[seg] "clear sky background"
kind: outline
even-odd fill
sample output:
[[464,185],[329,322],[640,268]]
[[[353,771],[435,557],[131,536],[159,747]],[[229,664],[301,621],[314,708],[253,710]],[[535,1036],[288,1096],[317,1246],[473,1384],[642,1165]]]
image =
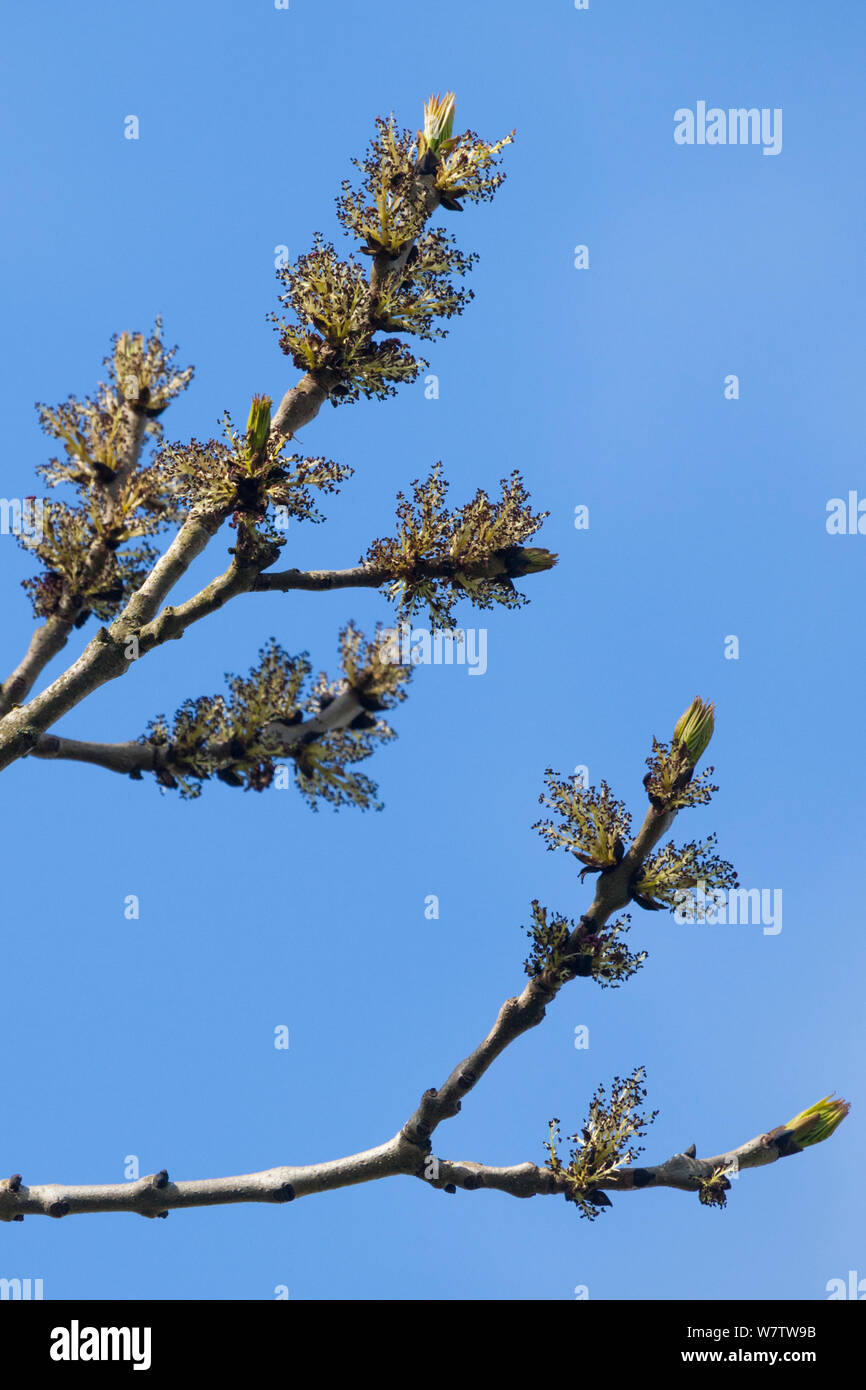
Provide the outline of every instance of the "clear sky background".
[[[339,239],[333,200],[381,113],[416,128],[430,91],[456,90],[458,122],[492,139],[518,128],[497,201],[443,220],[479,255],[473,304],[429,356],[441,396],[428,401],[421,381],[390,401],[323,410],[301,442],[356,469],[319,527],[294,525],[281,566],[348,566],[393,525],[394,494],[441,457],[456,506],[518,467],[548,519],[539,541],[561,555],[557,570],[524,582],[531,604],[521,612],[457,610],[460,623],[488,629],[488,672],[422,667],[394,721],[400,739],[367,764],[386,805],[381,813],[310,811],[294,790],[246,794],[215,783],[194,803],[94,768],[21,761],[3,776],[3,1112],[0,1169],[32,1183],[122,1181],[126,1155],[181,1180],[338,1157],[386,1140],[488,1030],[503,999],[521,990],[530,899],[577,918],[593,891],[532,830],[544,769],[585,765],[642,815],[644,759],[696,693],[717,700],[716,799],[679,819],[679,842],[716,831],[744,886],[783,890],[783,927],[677,926],[671,915],[633,911],[631,945],[651,952],[644,970],[617,992],[577,980],[561,992],[543,1025],[514,1044],[435,1139],[439,1156],[497,1163],[542,1162],[548,1118],[578,1130],[596,1085],[645,1064],[654,1123],[643,1159],[657,1162],[695,1142],[703,1155],[740,1144],[835,1090],[854,1106],[830,1143],[739,1179],[723,1213],[670,1190],[620,1196],[593,1226],[562,1200],[438,1192],[406,1177],[294,1202],[175,1213],[158,1223],[129,1215],[30,1220],[1,1228],[0,1276],[43,1278],[46,1297],[269,1299],[284,1284],[293,1299],[572,1299],[579,1284],[594,1298],[825,1299],[828,1280],[865,1274],[863,1163],[864,536],[828,536],[826,502],[866,486],[863,464],[863,140],[860,114],[866,19],[860,2],[590,3],[405,4],[380,12],[347,0],[293,0],[285,12],[265,3],[19,4],[6,7],[2,106],[5,496],[33,492],[33,467],[57,450],[40,432],[33,405],[93,391],[113,332],[148,330],[158,312],[196,379],[162,419],[169,439],[216,436],[224,408],[242,424],[254,390],[279,397],[296,375],[265,318],[277,305],[275,247],[304,252],[317,229]],[[95,695],[57,727],[70,736],[121,740],[251,664],[268,636],[333,672],[338,628],[351,616],[369,630],[392,612],[381,594],[248,595]],[[673,112],[698,103],[783,108],[783,148],[676,146]],[[23,551],[0,537],[4,675],[19,661],[32,628]],[[225,566],[225,531],[177,592],[182,598]],[[93,620],[48,672],[55,676],[95,629]],[[127,894],[141,896],[140,921],[124,919]],[[140,140],[123,139],[126,115],[140,117]],[[290,1050],[273,1049],[276,1025],[290,1028]],[[575,245],[589,246],[590,269],[573,268]],[[440,919],[425,920],[425,895],[439,895]],[[740,377],[740,400],[724,399],[727,374]],[[589,530],[574,529],[579,504],[590,507]]]

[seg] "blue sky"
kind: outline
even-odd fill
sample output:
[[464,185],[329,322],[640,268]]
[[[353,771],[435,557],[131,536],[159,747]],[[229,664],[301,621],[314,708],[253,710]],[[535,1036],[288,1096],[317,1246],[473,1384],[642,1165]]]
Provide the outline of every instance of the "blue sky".
[[[241,422],[254,390],[278,397],[294,378],[265,315],[276,307],[275,247],[303,253],[316,230],[338,237],[333,199],[381,113],[414,127],[430,91],[456,90],[458,121],[493,139],[517,127],[497,201],[448,220],[463,249],[479,251],[474,303],[428,356],[441,393],[428,401],[421,381],[390,401],[323,410],[301,442],[356,469],[319,526],[294,526],[283,564],[345,567],[390,528],[395,493],[441,458],[457,505],[518,467],[547,520],[539,542],[560,553],[558,569],[524,584],[532,603],[520,612],[457,610],[461,624],[487,628],[488,671],[422,667],[394,721],[400,739],[369,764],[386,806],[380,814],[310,812],[294,791],[243,794],[217,783],[192,804],[96,769],[22,761],[4,774],[4,1100],[0,1169],[31,1183],[121,1181],[127,1154],[180,1180],[337,1157],[386,1140],[488,1030],[503,999],[521,990],[530,899],[577,918],[591,900],[565,855],[548,854],[532,829],[544,770],[585,765],[642,815],[644,759],[696,692],[717,702],[715,801],[679,818],[679,841],[716,833],[744,886],[783,890],[783,928],[676,925],[670,915],[632,912],[631,946],[651,952],[645,968],[619,992],[576,981],[561,993],[542,1026],[513,1045],[436,1137],[441,1158],[540,1163],[549,1116],[578,1129],[596,1085],[645,1064],[654,1123],[643,1158],[658,1162],[694,1141],[704,1155],[746,1141],[834,1090],[854,1106],[831,1143],[738,1180],[724,1213],[674,1191],[624,1195],[592,1226],[560,1200],[438,1192],[405,1178],[270,1207],[190,1211],[153,1223],[131,1216],[37,1220],[4,1228],[0,1275],[44,1279],[45,1297],[268,1299],[284,1284],[293,1298],[567,1299],[585,1285],[591,1298],[823,1299],[829,1279],[866,1276],[862,1190],[864,537],[827,535],[827,501],[863,492],[862,135],[858,112],[866,23],[860,3],[603,4],[413,4],[382,19],[349,0],[291,0],[291,7],[155,1],[149,5],[12,6],[6,16],[2,175],[9,210],[3,226],[5,496],[31,493],[33,467],[53,453],[31,406],[93,391],[113,332],[147,330],[158,312],[196,379],[163,419],[169,439],[209,438],[226,407]],[[58,726],[71,737],[136,738],[150,719],[248,669],[268,636],[333,671],[337,631],[350,616],[370,630],[391,611],[378,593],[246,596],[96,695]],[[674,143],[674,111],[697,105],[782,109],[783,150]],[[31,632],[25,557],[9,536],[0,540],[4,674],[18,662]],[[180,598],[224,567],[225,532],[185,581]],[[140,921],[123,918],[128,893],[141,896]],[[122,138],[126,115],[140,117],[140,140]],[[439,895],[439,920],[424,919],[425,895]],[[291,1030],[287,1053],[271,1044],[278,1024]],[[589,270],[573,267],[577,244],[589,246]],[[576,506],[589,507],[589,530],[574,529]],[[727,375],[739,377],[739,400],[724,399]]]

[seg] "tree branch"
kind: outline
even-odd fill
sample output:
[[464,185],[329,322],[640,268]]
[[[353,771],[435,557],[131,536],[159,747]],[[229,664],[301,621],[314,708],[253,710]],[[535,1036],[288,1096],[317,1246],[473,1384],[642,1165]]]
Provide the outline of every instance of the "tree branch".
[[[82,573],[81,594],[65,593],[55,614],[33,632],[26,655],[0,688],[0,718],[24,701],[44,668],[65,646],[78,618],[87,605],[84,597],[90,581],[97,578],[104,568],[109,552],[102,538],[97,537],[91,543]],[[95,479],[95,485],[102,493],[107,507],[106,518],[110,523],[116,498],[123,482],[137,467],[147,428],[146,413],[125,402],[119,409],[123,420],[123,445],[118,454],[118,465],[114,480],[106,485]]]
[[[277,591],[286,592],[298,590],[320,592],[346,588],[377,588],[389,582],[394,582],[398,577],[385,566],[364,564],[352,568],[340,570],[316,570],[304,571],[296,569],[260,573],[252,586],[254,591]],[[443,578],[446,573],[444,562],[426,564],[418,578]]]
[[48,1215],[56,1218],[71,1214],[129,1212],[152,1218],[166,1215],[171,1209],[256,1202],[283,1204],[311,1193],[334,1190],[398,1174],[413,1174],[420,1156],[398,1135],[387,1143],[348,1157],[302,1167],[280,1167],[240,1176],[171,1183],[165,1170],[129,1183],[77,1186],[53,1184],[26,1187],[18,1174],[0,1183],[0,1221],[21,1221],[25,1215]]
[[[111,744],[59,737],[51,734],[42,734],[33,746],[30,755],[47,760],[83,762],[125,775],[162,772],[184,772],[170,744],[161,745],[132,741]],[[294,725],[286,725],[277,721],[265,726],[261,733],[274,753],[287,753],[294,747],[307,741],[312,737],[348,727],[365,708],[355,691],[350,687],[337,696],[319,715]],[[236,741],[207,744],[207,756],[218,767],[227,768],[240,761]]]
[[320,370],[315,376],[309,373],[305,374],[296,385],[286,392],[273,418],[271,429],[272,434],[292,438],[296,432],[315,418],[321,407],[328,398],[330,386],[334,385],[334,379],[329,378]]
[[630,884],[635,874],[673,822],[676,812],[659,813],[651,806],[641,828],[619,866],[599,877],[593,903],[570,936],[563,952],[563,958],[574,960],[575,970],[547,969],[531,979],[519,996],[505,1000],[490,1034],[454,1069],[440,1090],[428,1090],[402,1131],[413,1143],[427,1144],[439,1123],[459,1112],[462,1099],[507,1046],[524,1032],[541,1023],[549,1005],[565,983],[574,978],[579,967],[578,956],[582,943],[605,923],[612,912],[627,904],[631,897]]
[[[410,1171],[423,1177],[433,1133],[442,1121],[459,1113],[463,1099],[507,1046],[523,1033],[542,1022],[548,1006],[563,986],[578,973],[577,955],[574,970],[547,969],[528,981],[520,996],[506,999],[490,1032],[474,1050],[455,1067],[442,1088],[429,1090],[391,1145],[415,1156],[415,1168],[397,1165],[367,1176],[383,1176]],[[629,901],[631,880],[675,819],[676,812],[659,813],[652,806],[620,865],[599,877],[592,905],[567,943],[577,953],[583,939],[604,924],[611,912]],[[28,1189],[30,1205],[25,1210],[51,1214],[47,1207],[69,1200],[69,1211],[131,1210],[154,1216],[170,1204],[140,1184],[122,1184],[111,1187]],[[440,1164],[437,1186],[490,1187],[518,1196],[567,1191],[568,1179],[530,1164],[501,1169],[474,1164]],[[308,1173],[313,1184],[320,1168],[306,1169],[279,1169],[235,1179],[217,1179],[171,1187],[172,1206],[203,1205],[229,1201],[278,1200],[272,1193],[294,1179],[279,1175]],[[43,736],[34,749],[36,756],[68,758],[93,763],[119,772],[156,771],[156,749],[140,744],[101,745]],[[719,1165],[733,1162],[730,1154],[703,1161],[678,1155],[656,1168],[627,1169],[606,1187],[628,1190],[642,1186],[669,1186],[696,1191]],[[362,707],[351,689],[340,695],[315,720],[273,731],[282,747],[288,749],[310,731],[345,726]],[[771,1162],[784,1154],[760,1137],[734,1151],[742,1168]],[[323,1167],[348,1173],[347,1179],[296,1189],[295,1195],[369,1179],[353,1176],[355,1159],[345,1159]],[[0,1186],[0,1220],[25,1213]],[[159,750],[170,767],[170,750]],[[369,1152],[382,1154],[388,1146]]]
[[[323,368],[306,374],[285,393],[272,419],[271,434],[291,438],[296,432],[315,418],[338,378]],[[375,313],[376,301],[388,277],[401,275],[416,241],[416,237],[404,244],[399,255],[395,257],[382,250],[373,259],[369,280],[366,319],[370,337],[376,332]],[[440,194],[435,185],[435,177],[424,175],[416,170],[414,178],[423,210],[423,218],[419,233],[440,203]]]
[[[425,1146],[413,1144],[402,1130],[385,1144],[344,1158],[300,1167],[284,1166],[245,1175],[171,1183],[165,1170],[129,1183],[70,1186],[51,1184],[26,1187],[19,1174],[0,1182],[0,1221],[22,1221],[25,1215],[59,1216],[124,1211],[151,1218],[163,1217],[175,1209],[256,1202],[282,1204],[304,1196],[400,1175],[414,1176],[441,1190],[495,1190],[520,1199],[537,1195],[569,1195],[572,1185],[565,1174],[529,1162],[508,1167],[497,1167],[464,1160],[425,1159]],[[628,1167],[595,1187],[599,1191],[631,1191],[665,1187],[694,1193],[725,1171],[736,1172],[769,1164],[801,1150],[790,1144],[790,1132],[782,1127],[751,1139],[739,1147],[703,1160],[681,1152],[655,1167]]]
[[[259,573],[252,585],[253,591],[327,591],[345,588],[376,588],[402,580],[405,576],[388,564],[365,563],[349,569],[303,571],[296,569]],[[508,561],[502,552],[498,552],[481,561],[459,561],[449,558],[440,558],[416,563],[412,575],[413,583],[436,579],[453,580],[459,585],[461,576],[470,579],[492,579],[514,573],[516,577],[525,577],[534,572],[527,568],[523,573],[516,573],[518,567]]]
[[[560,1194],[573,1199],[575,1183],[565,1167],[558,1170],[527,1163],[506,1168],[431,1157],[431,1136],[440,1122],[459,1113],[462,1099],[510,1043],[544,1018],[547,1005],[578,971],[563,970],[561,964],[532,977],[519,997],[506,999],[488,1036],[454,1069],[442,1088],[425,1092],[416,1111],[395,1137],[383,1145],[343,1159],[302,1167],[280,1167],[253,1174],[173,1184],[165,1171],[131,1183],[69,1187],[54,1184],[25,1188],[19,1175],[0,1183],[0,1221],[22,1220],[25,1214],[60,1215],[124,1210],[155,1218],[175,1208],[257,1201],[283,1203],[301,1196],[401,1174],[415,1176],[447,1191],[492,1189],[517,1197]],[[816,1134],[810,1111],[729,1151],[699,1160],[692,1149],[651,1167],[625,1166],[593,1184],[593,1191],[631,1191],[662,1187],[713,1194],[711,1201],[724,1202],[725,1173],[770,1164],[830,1134],[848,1108],[835,1101],[821,1121],[825,1130]],[[635,869],[642,864],[676,813],[646,819],[629,852]],[[583,921],[598,926],[596,903],[611,897],[599,887],[594,905]],[[351,707],[351,691],[337,698],[319,718],[326,720],[343,700]]]
[[180,528],[171,544],[155,565],[141,586],[131,597],[123,611],[111,626],[128,635],[137,634],[139,629],[155,617],[162,602],[193,562],[204,550],[230,514],[230,509],[225,508],[199,513],[193,512]]
[[31,690],[42,671],[54,657],[63,649],[74,626],[74,619],[54,614],[33,632],[25,656],[0,688],[0,717],[4,716],[17,705],[21,704]]
[[[17,714],[19,747],[29,737],[22,751],[4,755],[4,748],[16,747],[9,734],[12,718],[0,725],[0,769],[27,753],[40,757],[83,761],[124,773],[171,769],[170,755],[165,763],[149,758],[145,746],[134,743],[107,745],[49,736],[43,731],[99,686],[123,674],[132,662],[122,654],[132,637],[137,637],[139,658],[167,641],[180,639],[189,626],[215,612],[234,597],[246,592],[336,589],[346,587],[381,587],[400,578],[386,565],[369,564],[342,571],[290,571],[262,573],[262,565],[272,562],[267,548],[247,559],[235,556],[225,571],[183,604],[166,607],[154,617],[160,598],[167,594],[224,519],[224,514],[190,519],[111,628],[102,630],[76,664],[81,669],[73,683],[74,667]],[[515,571],[515,565],[497,553],[479,562],[464,562],[460,570],[452,559],[440,559],[416,565],[415,579],[451,579],[459,585],[459,577],[489,579]],[[297,742],[304,732],[322,732],[315,719],[297,727],[286,747]],[[329,723],[328,728],[345,727],[362,708],[358,705],[340,726]],[[225,767],[233,760],[226,751]],[[112,644],[113,661],[105,644]]]
[[[801,1150],[788,1146],[785,1137],[788,1132],[782,1128],[755,1137],[734,1149],[703,1159],[684,1153],[675,1154],[662,1164],[649,1167],[626,1166],[614,1176],[595,1184],[595,1190],[621,1192],[660,1188],[696,1192],[716,1175],[725,1171],[737,1173],[745,1169],[765,1166]],[[439,1159],[438,1176],[431,1184],[437,1187],[455,1186],[468,1190],[492,1189],[522,1198],[538,1195],[568,1194],[572,1185],[566,1175],[529,1162],[508,1167],[496,1167],[468,1161],[453,1162]]]
[[[167,639],[180,636],[187,625],[220,607],[228,598],[254,587],[259,574],[242,566],[230,566],[227,572],[180,610],[166,610],[158,624],[145,634],[140,630],[155,619],[163,601],[193,560],[201,553],[232,508],[215,513],[191,515],[181,527],[170,546],[112,624],[101,629],[75,663],[27,706],[21,704],[47,662],[64,646],[81,605],[73,616],[61,613],[34,634],[28,655],[0,692],[0,770],[32,751],[48,728],[99,687],[125,673],[131,663],[125,653],[131,638],[139,639],[138,656]],[[443,198],[436,185],[435,162],[420,157],[411,175],[412,193],[420,214],[417,233],[404,243],[396,255],[382,248],[373,256],[360,331],[371,339],[378,330],[377,303],[387,282],[403,274],[418,236]],[[271,421],[270,438],[289,437],[314,418],[339,378],[339,371],[330,369],[327,360],[287,391]],[[114,479],[103,488],[110,502],[136,465],[146,429],[146,412],[124,401],[124,438]],[[273,576],[270,588],[304,587],[301,583],[280,584],[280,576]],[[357,580],[358,586],[388,581],[384,578]],[[322,587],[345,587],[336,583]]]
[[33,750],[43,732],[101,686],[126,673],[135,658],[126,655],[131,639],[137,638],[140,627],[154,617],[162,600],[203,550],[228,515],[226,510],[191,515],[180,528],[168,549],[110,627],[102,627],[75,662],[49,686],[25,706],[11,710],[0,722],[0,770]]
[[157,771],[164,765],[159,757],[166,751],[150,744],[133,741],[112,744],[59,737],[51,734],[42,734],[30,752],[30,756],[48,760],[61,760],[87,763],[126,775]]

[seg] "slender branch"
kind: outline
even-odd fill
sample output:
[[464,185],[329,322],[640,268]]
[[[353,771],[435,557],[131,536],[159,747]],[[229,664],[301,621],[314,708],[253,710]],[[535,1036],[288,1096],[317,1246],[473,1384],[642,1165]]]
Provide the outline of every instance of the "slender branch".
[[[530,980],[520,996],[506,1000],[490,1033],[453,1071],[441,1088],[427,1091],[402,1132],[414,1143],[428,1143],[438,1124],[459,1112],[462,1098],[476,1083],[493,1062],[514,1039],[543,1020],[547,1007],[564,984],[575,975],[560,968],[556,971],[545,970]],[[650,806],[643,824],[619,866],[598,878],[593,903],[571,935],[563,952],[563,958],[576,957],[583,940],[603,926],[612,912],[627,904],[631,897],[630,885],[636,873],[673,822],[676,812],[660,813]]]
[[[798,1151],[789,1147],[783,1137],[787,1132],[783,1129],[756,1136],[738,1147],[714,1156],[702,1159],[686,1153],[676,1154],[663,1163],[649,1167],[626,1166],[613,1176],[595,1184],[595,1190],[623,1192],[660,1188],[696,1192],[715,1175],[726,1170],[733,1173],[773,1163]],[[496,1167],[468,1161],[453,1162],[439,1159],[437,1163],[437,1176],[431,1183],[437,1187],[455,1186],[468,1190],[492,1189],[523,1198],[535,1195],[568,1194],[571,1184],[566,1175],[529,1163],[505,1167]]]
[[[51,734],[42,734],[31,749],[30,756],[48,760],[84,762],[119,774],[132,775],[144,773],[184,771],[177,763],[172,745],[154,745],[145,742],[131,741],[113,744],[59,737]],[[294,725],[286,725],[277,721],[264,727],[260,735],[275,752],[287,753],[295,746],[315,735],[319,735],[348,727],[364,707],[354,690],[348,687],[316,716]],[[207,759],[216,768],[227,768],[239,762],[237,741],[206,744]]]
[[[253,586],[254,591],[328,591],[346,588],[376,588],[396,580],[396,576],[383,565],[363,564],[352,568],[340,570],[317,570],[303,571],[297,569],[260,573]],[[422,578],[444,578],[445,570],[442,562],[423,566]]]
[[74,620],[55,614],[33,632],[25,656],[0,688],[0,717],[4,716],[26,698],[42,671],[54,657],[63,649],[74,626]]
[[459,1113],[463,1097],[477,1084],[481,1077],[508,1045],[527,1030],[540,1024],[550,1003],[565,980],[558,980],[549,971],[530,980],[519,997],[508,998],[502,1005],[493,1028],[478,1046],[456,1066],[442,1087],[425,1092],[418,1107],[401,1131],[410,1142],[429,1149],[431,1136],[442,1121]]
[[687,1191],[696,1191],[716,1173],[722,1170],[731,1170],[736,1173],[745,1169],[764,1166],[801,1151],[788,1145],[784,1128],[778,1128],[772,1131],[758,1135],[738,1147],[711,1157],[700,1159],[693,1154],[677,1153],[661,1164],[648,1167],[625,1167],[617,1175],[598,1184],[601,1188],[613,1191],[630,1191],[653,1187],[664,1187]]
[[[304,571],[296,569],[259,573],[252,586],[254,591],[327,591],[344,588],[381,587],[406,577],[387,564],[368,563],[344,570],[318,570]],[[457,580],[461,574],[470,579],[492,579],[509,572],[506,560],[498,553],[482,560],[459,563],[448,557],[417,563],[412,574],[413,582],[436,579]]]
[[59,737],[51,734],[42,734],[32,749],[30,755],[41,759],[73,761],[91,764],[122,774],[132,774],[157,771],[161,766],[156,754],[163,751],[150,744],[134,741],[110,744]]
[[255,563],[244,564],[235,557],[224,572],[183,604],[164,608],[156,617],[141,628],[139,634],[139,654],[144,655],[167,641],[180,639],[189,626],[218,610],[232,598],[251,590],[260,570]]
[[200,513],[193,512],[180,528],[171,544],[155,565],[112,626],[126,634],[137,633],[140,628],[155,617],[162,602],[193,562],[204,550],[229,515],[229,508],[224,508]]
[[148,421],[147,411],[133,402],[125,400],[120,410],[123,423],[122,444],[118,451],[115,463],[115,476],[106,486],[105,490],[112,500],[116,499],[126,481],[137,468],[146,434]]
[[165,1170],[129,1183],[70,1186],[51,1184],[26,1187],[18,1174],[0,1183],[0,1221],[21,1221],[25,1215],[65,1216],[71,1214],[110,1212],[130,1212],[153,1218],[166,1215],[173,1209],[254,1202],[282,1204],[303,1196],[367,1182],[399,1174],[413,1175],[419,1163],[419,1154],[398,1135],[387,1143],[345,1158],[299,1167],[278,1167],[247,1175],[171,1183]]

